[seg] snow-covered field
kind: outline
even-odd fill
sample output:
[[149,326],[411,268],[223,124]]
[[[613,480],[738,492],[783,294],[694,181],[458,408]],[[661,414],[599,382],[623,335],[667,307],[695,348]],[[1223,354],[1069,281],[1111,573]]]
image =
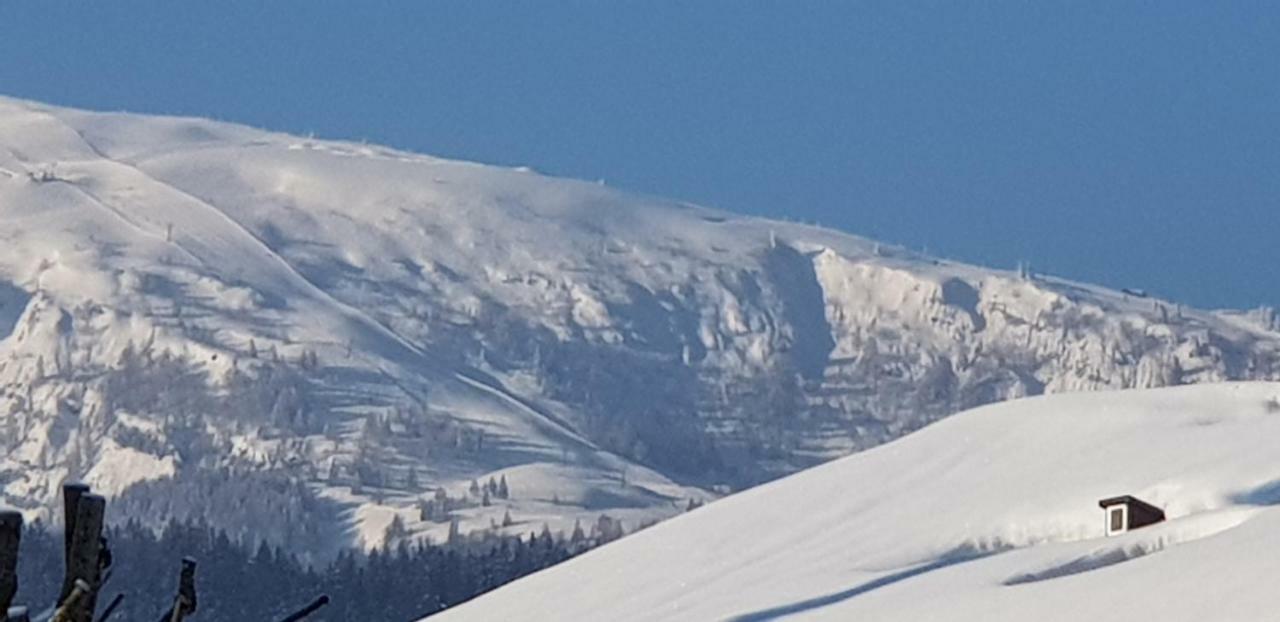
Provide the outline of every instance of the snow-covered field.
[[[1280,383],[1233,383],[1166,389],[1094,393],[1019,400],[965,412],[899,440],[730,497],[517,582],[434,618],[440,622],[602,620],[614,621],[795,619],[1007,622],[1152,619],[1173,622],[1274,621],[1280,608],[1280,554]],[[1106,538],[1100,499],[1129,493],[1165,509],[1167,522]]]

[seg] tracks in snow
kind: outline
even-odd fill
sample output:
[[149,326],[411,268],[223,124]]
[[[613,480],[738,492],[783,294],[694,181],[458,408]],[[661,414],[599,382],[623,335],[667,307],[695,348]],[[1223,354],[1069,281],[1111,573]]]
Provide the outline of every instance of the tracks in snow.
[[[549,438],[559,438],[590,453],[600,449],[579,435],[570,424],[526,402],[494,379],[478,374],[444,368],[413,344],[367,314],[327,292],[309,279],[254,233],[211,202],[152,175],[132,162],[114,159],[91,142],[82,132],[54,115],[42,111],[52,121],[73,132],[97,159],[73,163],[78,169],[104,169],[107,174],[94,176],[102,187],[84,183],[65,182],[134,231],[150,239],[164,241],[205,269],[283,296],[294,309],[313,304],[315,309],[327,309],[330,320],[345,328],[364,350],[374,352],[371,362],[387,380],[413,399],[421,399],[423,375],[460,384],[502,409],[520,414],[534,432]],[[389,369],[378,358],[393,364]],[[326,332],[338,327],[320,328]]]

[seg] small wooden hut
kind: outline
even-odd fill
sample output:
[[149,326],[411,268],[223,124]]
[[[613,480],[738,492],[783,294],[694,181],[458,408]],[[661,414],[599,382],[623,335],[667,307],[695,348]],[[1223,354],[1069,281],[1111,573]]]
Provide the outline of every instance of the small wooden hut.
[[1162,509],[1129,495],[1124,495],[1100,500],[1099,505],[1105,512],[1105,527],[1107,536],[1119,535],[1128,531],[1164,521],[1165,515]]

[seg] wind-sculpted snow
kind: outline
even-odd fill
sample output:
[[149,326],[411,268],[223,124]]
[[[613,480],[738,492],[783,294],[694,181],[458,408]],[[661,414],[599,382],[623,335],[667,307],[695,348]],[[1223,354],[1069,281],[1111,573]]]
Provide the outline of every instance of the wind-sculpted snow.
[[[1275,494],[1280,462],[1274,449],[1280,441],[1280,383],[1245,383],[1029,398],[965,412],[902,439],[730,497],[507,586],[437,617],[444,622],[479,620],[735,620],[1013,621],[1151,618],[1176,622],[1268,620],[1280,605],[1273,578],[1280,567],[1274,548],[1280,540],[1280,495]],[[1168,521],[1107,538],[1098,499],[1129,493],[1165,509]]]
[[[209,121],[91,113],[0,99],[0,384],[0,500],[40,513],[65,477],[101,477],[131,511],[156,521],[161,513],[206,514],[205,504],[179,504],[166,488],[187,482],[245,504],[243,533],[259,512],[280,523],[265,530],[290,543],[336,529],[352,541],[377,544],[398,515],[412,536],[445,537],[455,519],[465,528],[487,528],[510,508],[520,522],[567,528],[606,512],[630,526],[676,513],[717,491],[741,488],[893,439],[969,406],[1042,393],[1280,377],[1280,341],[1273,312],[1213,313],[1051,278],[953,264],[825,229],[753,218],[534,173],[445,160],[368,145],[295,137]],[[513,483],[513,498],[487,506],[470,494],[472,482],[506,474],[539,479]],[[284,517],[309,509],[333,525],[293,528]],[[287,509],[258,502],[264,490],[305,496]]]

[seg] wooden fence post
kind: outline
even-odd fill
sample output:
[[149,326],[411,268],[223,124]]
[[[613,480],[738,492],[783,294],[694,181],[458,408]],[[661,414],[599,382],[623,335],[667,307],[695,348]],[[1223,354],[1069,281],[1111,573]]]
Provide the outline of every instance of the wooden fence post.
[[299,622],[326,605],[331,601],[327,595],[321,595],[314,600],[304,608],[286,617],[282,622]]
[[12,603],[18,587],[17,564],[23,519],[20,513],[13,511],[1,511],[0,516],[0,622],[6,622],[8,618],[8,611]]
[[63,485],[64,515],[64,566],[66,570],[61,591],[58,598],[58,604],[64,602],[71,593],[74,587],[74,577],[70,571],[72,564],[72,538],[75,530],[80,498],[89,492],[90,488],[85,484],[71,483]]
[[196,560],[189,558],[183,558],[179,581],[178,593],[171,608],[162,615],[159,622],[182,622],[186,616],[190,615],[197,610],[197,597],[195,584]]
[[[60,610],[65,610],[68,622],[91,622],[100,585],[103,555],[102,536],[106,501],[102,496],[91,494],[83,487],[78,490],[64,489],[78,497],[73,519],[69,520],[70,529],[65,536],[68,555],[64,584],[70,584],[72,588],[59,603]],[[77,592],[82,593],[72,601]]]

